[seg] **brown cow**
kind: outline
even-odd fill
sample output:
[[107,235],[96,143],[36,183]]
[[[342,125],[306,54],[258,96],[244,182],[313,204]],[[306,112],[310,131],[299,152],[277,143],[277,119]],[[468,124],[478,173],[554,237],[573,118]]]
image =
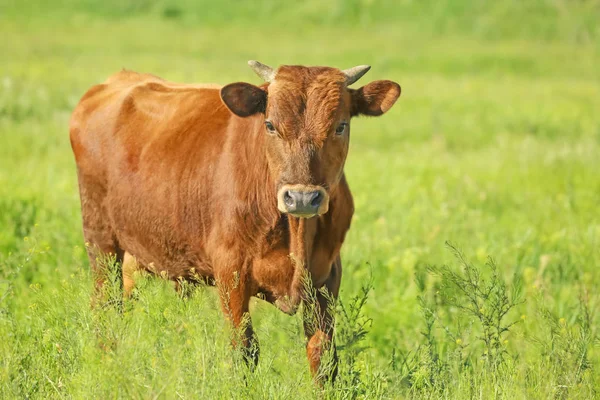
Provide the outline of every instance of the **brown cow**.
[[[340,250],[353,213],[353,201],[343,170],[349,144],[351,117],[361,115],[379,116],[389,110],[400,95],[400,85],[390,81],[375,81],[355,90],[348,87],[370,69],[365,65],[343,71],[326,67],[282,66],[276,70],[252,60],[249,66],[267,82],[260,86],[237,82],[224,86],[174,84],[151,75],[124,71],[89,89],[75,109],[70,124],[70,138],[77,165],[84,234],[99,288],[104,282],[96,260],[99,252],[115,254],[123,266],[123,283],[126,294],[133,289],[132,272],[140,268],[178,280],[204,279],[218,286],[223,310],[240,333],[245,356],[257,363],[258,349],[249,318],[249,298],[258,295],[287,313],[294,313],[300,302],[312,300],[305,309],[313,313],[305,322],[307,354],[313,375],[318,373],[323,352],[330,346],[334,323],[327,306],[327,297],[337,298],[341,276]],[[305,280],[318,290],[307,296]]]

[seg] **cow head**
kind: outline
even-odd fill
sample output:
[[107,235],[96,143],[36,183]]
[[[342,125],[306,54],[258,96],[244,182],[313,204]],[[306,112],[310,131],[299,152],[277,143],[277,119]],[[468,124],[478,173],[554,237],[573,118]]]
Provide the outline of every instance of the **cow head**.
[[391,108],[400,95],[401,89],[397,83],[385,80],[372,82],[358,89],[348,88],[369,70],[370,66],[360,66],[345,70],[325,67],[282,66],[275,70],[256,61],[249,61],[251,68],[268,83],[260,87],[241,82],[229,84],[221,89],[221,97],[226,106],[237,116],[246,117],[259,114],[264,118],[264,131],[269,169],[277,186],[277,201],[279,210],[294,216],[308,218],[326,213],[329,208],[329,195],[341,179],[349,145],[351,117],[359,115],[379,116]]

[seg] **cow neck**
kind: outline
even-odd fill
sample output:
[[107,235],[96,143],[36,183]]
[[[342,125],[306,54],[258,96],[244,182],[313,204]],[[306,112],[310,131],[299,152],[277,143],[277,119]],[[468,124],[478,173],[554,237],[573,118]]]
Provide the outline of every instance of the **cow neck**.
[[310,275],[312,250],[317,224],[317,218],[306,219],[302,218],[288,217],[289,239],[289,248],[290,254],[294,267],[294,271],[290,289],[292,304],[296,304],[303,298],[307,288],[304,285],[311,281],[307,281]]
[[251,117],[247,119],[237,119],[236,122],[240,124],[236,128],[241,136],[235,142],[235,151],[239,174],[243,177],[244,186],[241,195],[245,196],[246,204],[252,204],[252,208],[245,210],[254,216],[246,221],[252,221],[254,234],[262,236],[275,228],[281,216],[277,208],[275,186],[269,170],[266,154],[265,144],[265,135],[262,117]]
[[302,267],[308,267],[307,262],[307,249],[306,226],[306,219],[302,219],[293,217],[288,217],[289,231],[289,246],[290,254],[294,259],[294,261]]

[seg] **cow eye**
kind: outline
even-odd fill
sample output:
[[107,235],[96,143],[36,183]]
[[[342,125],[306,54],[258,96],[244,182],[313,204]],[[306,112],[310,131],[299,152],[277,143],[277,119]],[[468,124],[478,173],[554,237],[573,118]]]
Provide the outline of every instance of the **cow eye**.
[[347,125],[347,123],[343,122],[337,127],[335,132],[336,132],[337,135],[341,135],[345,132]]
[[265,121],[265,126],[268,132],[271,133],[275,133],[275,129],[273,125],[270,121]]

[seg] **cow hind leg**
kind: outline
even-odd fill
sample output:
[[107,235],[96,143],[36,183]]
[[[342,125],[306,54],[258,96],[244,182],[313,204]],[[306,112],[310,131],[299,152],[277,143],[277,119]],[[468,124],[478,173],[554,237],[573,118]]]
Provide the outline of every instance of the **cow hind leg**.
[[139,264],[134,256],[127,252],[125,252],[123,257],[122,268],[123,290],[123,294],[126,299],[130,297],[135,286],[135,273],[140,270]]
[[[118,244],[108,216],[105,203],[106,199],[106,190],[92,179],[80,173],[79,180],[84,237],[91,269],[95,284],[95,293],[92,303],[107,295],[112,298],[111,294],[122,289],[122,283],[121,267],[124,253]],[[108,281],[112,284],[109,288],[105,286]]]

